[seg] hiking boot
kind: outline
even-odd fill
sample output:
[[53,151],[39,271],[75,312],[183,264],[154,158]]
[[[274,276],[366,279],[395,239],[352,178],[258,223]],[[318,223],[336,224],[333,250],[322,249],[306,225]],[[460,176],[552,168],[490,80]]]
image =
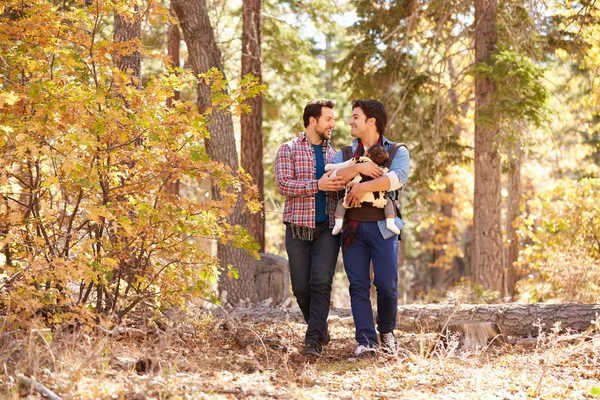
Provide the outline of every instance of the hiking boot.
[[380,333],[381,350],[385,353],[393,355],[396,354],[397,350],[397,343],[395,338],[393,332],[390,332],[386,333]]
[[302,355],[308,357],[319,357],[321,354],[321,349],[314,343],[309,343],[306,343],[302,352]]
[[373,348],[362,345],[359,345],[354,354],[355,357],[359,359],[369,358],[375,356],[376,352],[377,351]]
[[330,342],[330,336],[328,331],[327,331],[323,339],[323,343],[321,344],[326,345]]

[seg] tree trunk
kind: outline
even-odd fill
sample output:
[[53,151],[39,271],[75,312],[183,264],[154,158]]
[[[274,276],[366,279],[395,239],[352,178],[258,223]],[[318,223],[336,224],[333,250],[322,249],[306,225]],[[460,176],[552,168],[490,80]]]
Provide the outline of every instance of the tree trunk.
[[[168,53],[169,57],[168,64],[170,68],[175,68],[180,66],[180,47],[181,35],[179,25],[175,23],[171,23],[168,28]],[[168,174],[165,178],[164,189],[163,188],[164,193],[174,196],[179,196],[180,190],[180,180],[173,181]],[[167,106],[172,107],[174,101],[178,101],[180,98],[180,91],[175,90],[172,97],[167,97]],[[169,12],[172,18],[176,17],[175,12],[173,8],[173,4],[171,4]]]
[[[489,114],[494,90],[494,86],[487,78],[477,77],[475,85],[476,108],[475,117],[475,165],[474,210],[473,265],[474,281],[482,285],[485,290],[496,291],[503,293],[503,256],[501,222],[501,172],[500,157],[495,144],[495,137],[498,130]],[[485,62],[496,49],[497,35],[496,29],[497,7],[497,0],[475,0],[475,36],[476,62]],[[481,118],[483,113],[487,113],[488,119]]]
[[[135,6],[136,13],[131,19],[127,19],[115,12],[114,21],[114,34],[115,42],[120,43],[132,42],[139,41],[141,36],[141,17],[138,12],[138,6]],[[121,71],[126,72],[131,76],[132,85],[141,88],[141,54],[137,50],[129,54],[121,56],[119,55],[117,59],[117,66]]]
[[[241,164],[244,170],[250,174],[257,186],[259,199],[264,208],[258,213],[250,215],[248,228],[249,232],[256,240],[263,252],[265,251],[264,190],[263,149],[262,120],[262,96],[259,95],[244,102],[251,107],[250,113],[241,115]],[[261,0],[243,0],[242,60],[242,76],[252,74],[258,78],[262,79],[261,66]]]
[[[114,19],[114,39],[115,43],[123,43],[127,44],[127,48],[136,48],[140,46],[141,34],[141,26],[142,14],[138,6],[134,4],[133,15],[129,17],[125,17],[119,14],[115,10]],[[135,263],[132,261],[115,270],[111,277],[107,286],[98,284],[97,291],[97,301],[96,308],[97,312],[113,312],[117,306],[117,300],[120,295],[120,284],[121,274],[129,272],[132,274],[135,269]],[[132,52],[126,51],[124,55],[122,50],[117,53],[116,64],[119,70],[127,74],[130,78],[126,84],[132,86],[138,89],[142,89],[141,68],[141,56],[140,52],[136,50]],[[136,260],[133,249],[125,250],[128,254],[127,258],[131,260]],[[135,145],[141,146],[143,141],[139,138],[134,141]],[[98,238],[102,237],[102,228],[99,228]],[[124,201],[123,196],[118,196],[116,201]],[[121,184],[125,184],[126,178],[121,177]],[[115,240],[120,240],[118,234],[114,234]],[[136,160],[128,160],[134,164]],[[111,185],[106,181],[107,188]],[[104,201],[105,203],[108,199],[106,195]],[[110,169],[110,164],[106,166]],[[112,230],[109,226],[107,229]],[[123,100],[127,103],[126,99]],[[124,268],[127,272],[123,271]]]
[[511,304],[481,305],[411,305],[398,307],[397,320],[397,330],[408,332],[442,332],[448,325],[455,325],[467,322],[494,323],[503,335],[523,337],[530,336],[538,336],[541,322],[541,331],[548,332],[554,328],[556,323],[560,323],[561,332],[567,329],[575,331],[583,331],[590,327],[600,313],[600,305],[576,304]]
[[285,301],[289,294],[289,265],[286,259],[277,255],[261,253],[261,259],[257,261],[256,276],[255,280],[258,297],[260,301],[271,299],[271,305],[277,305]]
[[[173,7],[178,17],[189,52],[189,63],[196,74],[205,73],[213,67],[223,71],[223,67],[220,50],[217,45],[209,18],[205,0],[173,0]],[[228,277],[226,273],[222,274],[219,283],[219,292],[223,301],[232,304],[236,304],[241,300],[247,299],[254,303],[258,300],[254,280],[255,261],[246,250],[236,248],[231,245],[225,245],[218,243],[218,257],[222,265],[231,265],[239,270],[239,280]],[[206,150],[211,159],[221,162],[235,171],[239,171],[237,154],[231,115],[215,107],[210,116],[209,130],[211,134],[211,138],[205,140]],[[244,197],[240,195],[234,208],[229,215],[229,222],[233,225],[247,226],[247,216],[243,213]],[[197,103],[200,111],[204,112],[211,104],[210,94],[211,90],[207,84],[199,84],[197,91]],[[213,199],[217,200],[221,198],[219,188],[213,185],[212,190]]]
[[509,160],[508,171],[508,196],[506,230],[509,244],[506,250],[505,264],[507,293],[512,299],[515,294],[515,286],[519,277],[514,264],[518,260],[518,256],[520,247],[520,238],[517,231],[517,227],[513,224],[518,221],[520,214],[521,186],[521,171],[522,153],[520,140],[518,141],[513,149],[511,149],[508,156]]
[[[179,67],[180,63],[180,48],[181,34],[179,26],[175,23],[171,23],[168,28],[168,44],[169,66],[173,68]],[[167,104],[170,108],[173,101],[176,101],[180,99],[180,91],[174,90],[174,96],[167,99]],[[175,12],[173,8],[173,3],[170,7],[169,13],[172,18],[176,18]]]

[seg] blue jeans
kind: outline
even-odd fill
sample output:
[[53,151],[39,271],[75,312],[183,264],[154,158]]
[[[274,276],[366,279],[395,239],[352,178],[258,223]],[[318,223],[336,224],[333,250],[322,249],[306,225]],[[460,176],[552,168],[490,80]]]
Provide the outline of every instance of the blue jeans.
[[393,236],[386,240],[382,236],[376,222],[360,222],[355,236],[354,243],[343,252],[344,265],[350,284],[349,290],[351,299],[351,305],[355,326],[355,338],[359,344],[370,347],[377,347],[379,342],[373,319],[373,313],[370,298],[370,261],[373,260],[374,276],[374,284],[377,290],[377,326],[380,333],[389,333],[395,329],[398,303],[398,277],[397,266],[398,240],[397,236]]
[[329,311],[333,278],[335,271],[340,244],[339,237],[332,235],[332,231],[329,227],[329,221],[316,224],[313,241],[305,241],[293,238],[292,231],[289,225],[286,226],[286,247],[288,255],[292,288],[298,304],[308,325],[305,338],[305,343],[313,343],[320,349],[328,330],[327,319]]

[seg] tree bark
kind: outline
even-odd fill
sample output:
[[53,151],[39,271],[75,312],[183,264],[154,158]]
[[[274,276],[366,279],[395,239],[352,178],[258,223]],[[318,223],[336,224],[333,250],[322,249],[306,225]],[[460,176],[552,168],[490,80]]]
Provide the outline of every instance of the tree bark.
[[261,302],[270,298],[273,301],[269,304],[277,305],[283,302],[289,295],[289,265],[286,259],[277,255],[261,253],[261,259],[257,261],[256,276],[255,280],[258,297]]
[[518,219],[520,215],[521,191],[521,171],[522,153],[520,140],[518,141],[513,149],[510,150],[508,157],[508,178],[508,196],[506,230],[509,243],[506,249],[505,264],[505,276],[507,291],[507,295],[513,298],[515,294],[515,285],[519,278],[518,273],[514,264],[518,260],[518,256],[520,248],[520,238],[517,231],[517,227],[514,224]]
[[[251,107],[250,113],[241,115],[241,164],[244,170],[251,175],[258,189],[259,200],[263,206],[261,212],[250,215],[248,228],[249,232],[256,240],[263,252],[265,251],[264,190],[263,146],[262,123],[262,96],[259,95],[244,102]],[[243,0],[242,54],[242,77],[251,74],[262,80],[261,66],[262,62],[261,47],[261,0]]]
[[[120,43],[130,43],[137,46],[136,42],[140,40],[141,34],[141,19],[138,13],[131,19],[127,19],[115,12],[114,21],[114,34],[115,42]],[[117,62],[117,66],[121,71],[126,72],[131,76],[132,85],[139,88],[141,87],[141,54],[136,50],[129,54],[120,56],[118,56]],[[135,6],[135,11],[139,11],[137,6]]]
[[[169,66],[173,68],[179,67],[180,63],[180,48],[181,34],[180,30],[179,25],[173,23],[168,26],[168,44]],[[167,105],[171,108],[173,101],[180,100],[180,91],[174,90],[174,96],[167,99]],[[173,8],[173,4],[171,4],[169,13],[172,18],[176,18],[175,12]]]
[[[169,67],[174,68],[179,67],[180,63],[180,49],[181,33],[178,24],[174,23],[169,24],[167,36],[168,38],[168,52],[169,58],[168,63]],[[164,189],[163,190],[166,194],[174,196],[179,196],[180,190],[180,180],[173,181],[167,174],[165,177]],[[174,89],[173,96],[167,98],[167,106],[172,107],[174,101],[178,101],[180,98],[180,92]],[[176,18],[175,12],[171,3],[169,13],[172,18]]]
[[[141,68],[141,53],[136,49],[140,46],[141,34],[141,25],[142,15],[138,5],[134,5],[133,11],[136,12],[130,17],[125,17],[119,14],[115,10],[114,17],[114,42],[125,44],[124,49],[117,52],[116,63],[118,69],[130,77],[126,84],[138,89],[142,89]],[[136,267],[134,261],[129,261],[115,270],[111,277],[107,286],[100,284],[97,287],[97,295],[96,308],[97,312],[113,312],[117,304],[117,300],[120,295],[120,281],[122,273],[132,276]],[[124,259],[134,260],[138,257],[134,256],[135,251],[131,249],[125,250],[128,254]],[[142,146],[142,139],[138,138],[134,142],[135,145]],[[121,196],[117,196],[116,201],[125,201]],[[125,184],[126,178],[121,177],[121,184]],[[113,237],[120,241],[119,235],[115,234]],[[102,237],[102,229],[101,227],[98,236]],[[136,160],[128,160],[134,165]],[[104,202],[109,201],[105,195]],[[106,185],[107,189],[110,184],[107,181]],[[108,227],[106,228],[111,230],[114,228]],[[116,95],[122,97],[120,93]],[[126,104],[127,100],[123,98]]]
[[449,325],[454,325],[466,322],[490,322],[496,324],[500,332],[504,335],[523,337],[530,336],[538,336],[540,329],[545,332],[551,331],[558,322],[562,333],[568,329],[575,331],[583,331],[590,327],[600,313],[600,305],[576,304],[522,304],[510,303],[508,304],[480,305],[411,305],[398,307],[397,320],[397,330],[407,332],[441,332]]
[[[473,264],[474,281],[482,285],[484,289],[503,293],[504,286],[503,279],[504,275],[502,259],[503,255],[501,223],[501,170],[500,157],[495,144],[495,139],[498,129],[489,114],[494,91],[494,87],[488,78],[477,77],[475,84],[476,109],[475,114],[475,164],[474,209]],[[497,0],[475,0],[475,36],[476,62],[485,62],[496,49],[497,37],[496,27],[497,11]],[[483,113],[489,116],[485,121],[482,117]]]
[[[206,0],[173,0],[173,7],[178,17],[188,49],[189,55],[188,60],[195,74],[205,73],[213,67],[223,71],[220,48],[218,48],[208,14]],[[219,281],[219,292],[223,301],[232,304],[237,304],[241,300],[248,300],[255,303],[258,299],[254,281],[255,261],[246,250],[236,248],[231,245],[224,245],[219,243],[217,250],[221,265],[231,265],[239,270],[239,279],[229,278],[225,272]],[[238,158],[234,136],[232,116],[215,107],[210,116],[210,123],[208,128],[211,134],[211,138],[204,141],[208,155],[213,160],[221,162],[235,171],[239,171],[238,164]],[[244,204],[243,196],[239,196],[235,206],[229,216],[229,224],[247,227],[247,215],[243,212]],[[200,112],[204,112],[211,104],[210,94],[211,90],[207,84],[199,84],[197,90],[197,102]],[[221,197],[219,188],[213,184],[212,189],[212,198],[218,201]]]

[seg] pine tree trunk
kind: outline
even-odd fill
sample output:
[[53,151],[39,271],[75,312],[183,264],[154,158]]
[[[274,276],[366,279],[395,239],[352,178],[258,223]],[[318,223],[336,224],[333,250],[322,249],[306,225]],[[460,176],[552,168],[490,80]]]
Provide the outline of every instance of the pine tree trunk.
[[[264,190],[263,149],[262,120],[262,96],[257,96],[244,102],[251,107],[251,113],[241,115],[241,164],[244,170],[251,175],[258,189],[259,199],[264,208],[261,212],[250,215],[248,228],[249,232],[256,240],[263,252],[265,251]],[[261,0],[243,0],[242,59],[242,76],[252,74],[260,79],[262,78],[261,67],[262,62],[261,57]]]
[[[189,63],[196,74],[204,73],[213,68],[223,71],[220,48],[218,48],[209,18],[205,0],[173,0],[173,7],[178,17],[189,52]],[[247,251],[228,245],[218,244],[218,257],[222,266],[231,265],[239,270],[239,280],[228,277],[226,271],[222,274],[219,283],[219,292],[223,301],[232,304],[236,304],[241,300],[247,299],[252,302],[256,302],[258,298],[255,287],[254,276],[256,265],[255,261]],[[221,162],[235,171],[239,171],[237,151],[234,136],[232,116],[216,108],[211,112],[209,130],[212,136],[204,142],[210,159]],[[240,195],[234,208],[229,215],[229,224],[247,226],[247,216],[243,213],[244,197]],[[211,88],[205,84],[199,84],[197,91],[197,103],[200,111],[204,112],[211,104],[210,94]],[[221,198],[218,187],[213,184],[212,191],[213,199],[217,200]]]
[[508,179],[507,219],[506,224],[507,239],[509,240],[509,245],[506,249],[505,263],[507,294],[512,298],[515,294],[515,286],[518,279],[518,274],[514,264],[517,261],[520,248],[520,238],[517,231],[517,227],[514,224],[520,215],[521,185],[521,171],[522,153],[520,141],[518,141],[513,149],[509,152]]
[[509,303],[507,304],[481,305],[411,305],[398,307],[397,320],[397,330],[408,332],[441,332],[449,325],[454,325],[466,322],[490,322],[496,324],[500,332],[505,335],[524,337],[529,336],[538,336],[540,329],[545,332],[551,331],[558,322],[562,331],[569,329],[575,331],[584,331],[591,326],[600,313],[600,305],[576,304],[523,304]]
[[[473,265],[474,282],[482,285],[485,290],[503,292],[504,286],[502,237],[501,224],[501,172],[500,157],[495,144],[495,137],[498,131],[497,127],[491,122],[482,120],[481,115],[485,112],[489,112],[494,90],[493,84],[487,78],[477,77],[475,85],[476,108],[475,123],[475,164],[474,209]],[[475,0],[475,38],[476,62],[485,62],[496,49],[497,37],[496,27],[497,11],[497,0]]]

